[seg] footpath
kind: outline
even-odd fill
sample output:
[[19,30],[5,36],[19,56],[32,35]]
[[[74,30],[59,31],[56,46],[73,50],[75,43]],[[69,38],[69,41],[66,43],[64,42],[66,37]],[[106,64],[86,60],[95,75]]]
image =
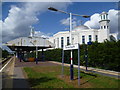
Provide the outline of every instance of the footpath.
[[[91,67],[87,67],[87,70],[89,71],[86,71],[86,67],[84,66],[80,66],[80,69],[84,71],[89,72],[91,72],[103,75],[112,77],[116,78],[120,78],[120,72],[113,71],[109,70],[100,69]],[[62,65],[62,63],[53,61],[49,61],[52,63],[53,63],[57,64]],[[64,63],[64,66],[70,66],[70,64],[68,64]],[[74,68],[78,68],[78,65],[74,65]]]
[[[14,89],[20,89],[20,88],[22,89],[23,88],[25,89],[26,88],[26,89],[29,89],[31,87],[29,86],[28,82],[25,76],[25,77],[22,69],[22,67],[18,67],[16,66],[17,63],[21,63],[21,62],[17,62],[18,61],[17,58],[15,58],[16,60],[15,60],[15,66],[14,67],[13,87]],[[17,62],[17,63],[16,63]]]

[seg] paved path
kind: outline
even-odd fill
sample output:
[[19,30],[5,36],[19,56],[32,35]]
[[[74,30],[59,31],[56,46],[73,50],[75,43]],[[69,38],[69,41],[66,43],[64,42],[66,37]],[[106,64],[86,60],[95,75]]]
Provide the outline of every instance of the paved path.
[[20,89],[25,88],[23,89],[27,88],[31,88],[30,87],[27,80],[24,75],[22,69],[22,67],[16,67],[16,65],[20,63],[20,61],[19,63],[17,58],[15,58],[15,62],[14,71],[13,84],[13,88],[15,89],[22,88]]
[[[100,69],[89,67],[88,68],[88,72],[90,72],[97,73],[102,75],[109,76],[117,78],[120,78],[120,72],[112,71],[108,70]],[[49,62],[61,65],[63,63],[52,61]],[[86,70],[86,67],[82,66],[80,66],[80,69],[84,71]],[[64,63],[64,66],[70,66],[70,64],[68,64]],[[75,68],[78,68],[78,65],[74,65]]]
[[26,78],[24,77],[23,72],[21,67],[15,67],[14,72],[13,84],[13,88],[25,88],[23,89],[27,88],[31,88],[30,87],[28,83]]

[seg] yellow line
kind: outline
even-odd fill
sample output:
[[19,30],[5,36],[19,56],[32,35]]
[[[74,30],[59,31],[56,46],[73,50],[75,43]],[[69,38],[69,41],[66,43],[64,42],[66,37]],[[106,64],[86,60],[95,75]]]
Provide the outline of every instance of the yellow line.
[[[120,72],[116,72],[112,71],[114,72],[105,70],[100,69],[90,68],[88,66],[88,70],[99,72],[106,74],[108,74],[115,75],[120,76],[119,73],[120,75]],[[63,63],[51,61],[50,62],[58,64],[62,64]],[[80,66],[80,68],[85,70],[85,67],[84,66]],[[70,64],[68,64],[64,63],[65,66],[70,66]],[[74,67],[79,67],[76,65],[74,65]]]

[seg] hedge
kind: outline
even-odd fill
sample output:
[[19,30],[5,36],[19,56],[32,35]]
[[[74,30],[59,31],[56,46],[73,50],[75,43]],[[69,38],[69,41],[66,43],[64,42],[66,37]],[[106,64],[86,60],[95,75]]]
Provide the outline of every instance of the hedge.
[[[88,48],[88,66],[92,67],[96,67],[99,68],[112,70],[116,71],[120,71],[120,64],[119,66],[120,60],[119,61],[120,57],[120,39],[119,41],[115,42],[117,41],[106,41],[103,43],[93,42],[92,45],[80,45],[80,58],[81,62],[80,64],[84,66],[85,66],[85,58],[84,60],[85,56],[84,58],[85,54],[85,49]],[[44,50],[45,60],[51,61],[55,61],[62,62],[62,49],[54,49],[45,51]],[[65,63],[70,63],[70,51],[65,51],[64,59]],[[74,64],[78,64],[78,55],[77,50],[73,50],[73,60]],[[39,52],[39,56],[41,53],[42,52]]]

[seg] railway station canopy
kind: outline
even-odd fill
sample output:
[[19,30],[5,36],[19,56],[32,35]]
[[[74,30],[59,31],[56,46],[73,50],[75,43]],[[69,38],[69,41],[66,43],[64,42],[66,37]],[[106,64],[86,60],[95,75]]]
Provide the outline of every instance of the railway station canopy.
[[12,51],[31,51],[36,50],[36,46],[38,50],[41,49],[54,48],[55,46],[56,45],[52,43],[45,38],[39,37],[22,37],[15,39],[7,42],[5,45],[9,47]]

